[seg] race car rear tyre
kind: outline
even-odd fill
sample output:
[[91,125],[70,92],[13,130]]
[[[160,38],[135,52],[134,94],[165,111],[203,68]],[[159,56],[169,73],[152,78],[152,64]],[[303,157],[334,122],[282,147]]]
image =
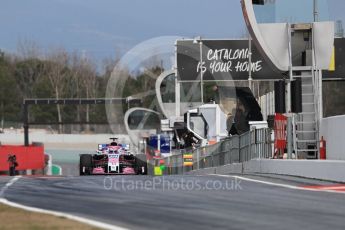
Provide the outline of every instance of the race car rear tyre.
[[92,155],[87,154],[83,154],[81,155],[80,156],[80,173],[81,177],[83,175],[90,175],[92,171],[93,166],[92,161]]

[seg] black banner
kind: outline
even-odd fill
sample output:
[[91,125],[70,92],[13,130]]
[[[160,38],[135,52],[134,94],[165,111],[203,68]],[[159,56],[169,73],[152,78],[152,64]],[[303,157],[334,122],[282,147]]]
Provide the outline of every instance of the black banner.
[[[200,41],[186,40],[179,40],[177,43],[177,58],[178,74],[179,80],[186,81],[200,80],[201,76],[200,72],[201,66],[203,70],[203,80],[248,80],[249,74],[249,45],[248,40],[204,40]],[[272,79],[281,79],[284,77],[281,73],[277,73],[272,70],[259,53],[252,42],[252,78],[255,80]],[[202,48],[202,66],[200,63],[200,51]]]
[[[202,67],[203,71],[203,80],[248,80],[249,74],[248,72],[249,68],[249,47],[248,40],[202,40],[202,59],[203,63]],[[179,80],[188,81],[200,80],[200,41],[195,42],[192,40],[179,40],[177,43],[177,58],[178,74]],[[252,78],[255,80],[280,80],[287,76],[288,73],[284,74],[274,72],[267,64],[258,51],[253,42],[252,47]],[[323,71],[323,80],[340,79],[345,79],[345,38],[336,38],[334,43],[335,49],[335,71]]]

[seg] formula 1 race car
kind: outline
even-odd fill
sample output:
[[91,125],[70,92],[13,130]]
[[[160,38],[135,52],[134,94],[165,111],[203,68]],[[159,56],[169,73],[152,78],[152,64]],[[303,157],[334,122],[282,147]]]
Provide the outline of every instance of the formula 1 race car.
[[95,154],[80,154],[80,175],[92,175],[123,174],[127,175],[140,174],[147,174],[147,169],[146,160],[141,156],[136,156],[130,153],[129,149],[129,145],[123,144],[119,144],[116,142],[117,138],[109,138],[113,141],[109,144],[99,144],[98,149]]

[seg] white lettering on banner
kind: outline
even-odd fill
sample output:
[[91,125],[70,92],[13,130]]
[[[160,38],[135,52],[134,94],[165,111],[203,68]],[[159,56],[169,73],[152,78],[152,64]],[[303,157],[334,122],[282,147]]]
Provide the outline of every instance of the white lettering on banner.
[[200,62],[198,62],[197,68],[197,72],[201,71],[199,70],[202,69],[202,72],[205,73],[207,69],[205,65],[207,63],[203,62],[200,68]]
[[231,49],[217,49],[213,50],[211,49],[209,50],[207,55],[207,59],[211,61],[212,60],[231,60],[244,59],[248,59],[249,57],[249,50],[248,48],[246,49],[236,49],[235,51]]
[[211,72],[212,74],[216,72],[231,72],[232,70],[232,61],[228,61],[227,63],[223,62],[219,62],[213,61],[215,62],[211,62],[210,66]]
[[[249,64],[246,60],[246,62],[238,62],[235,68],[236,70],[236,72],[248,72],[249,70]],[[256,61],[258,62],[253,62],[251,65],[252,72],[257,72],[261,70],[262,68],[262,66],[260,64],[263,62],[261,61]]]
[[[212,74],[216,73],[235,72],[249,72],[249,61],[248,63],[249,56],[249,48],[243,49],[210,49],[207,53],[207,64],[204,60],[201,65],[199,61],[197,67],[197,73],[201,68],[204,74],[208,69]],[[263,60],[259,60],[252,62],[251,69],[252,73],[258,72],[262,70],[262,66]]]

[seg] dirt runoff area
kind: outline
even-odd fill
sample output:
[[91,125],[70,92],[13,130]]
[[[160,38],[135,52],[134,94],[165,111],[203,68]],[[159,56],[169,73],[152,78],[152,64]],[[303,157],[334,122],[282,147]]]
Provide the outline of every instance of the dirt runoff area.
[[57,217],[49,215],[31,212],[30,212],[0,204],[0,230],[31,230],[52,229],[56,230],[63,229],[86,229],[84,230],[99,229],[94,227],[90,226],[74,221],[67,219],[63,217]]

